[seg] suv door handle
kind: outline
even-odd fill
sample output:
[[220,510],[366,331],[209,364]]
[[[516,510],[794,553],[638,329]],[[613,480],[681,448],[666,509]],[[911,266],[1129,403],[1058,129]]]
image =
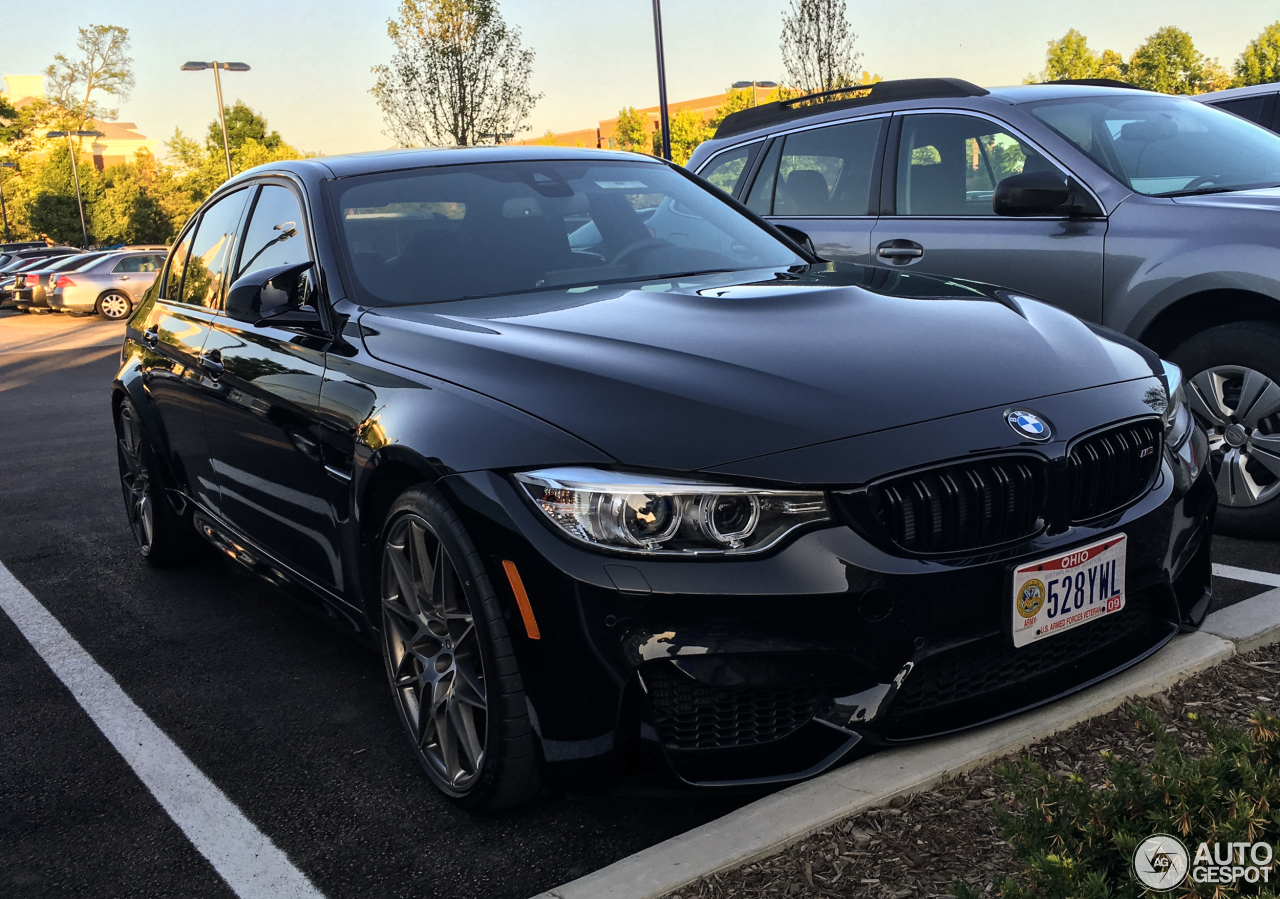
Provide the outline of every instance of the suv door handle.
[[907,265],[922,257],[925,249],[919,244],[905,239],[896,239],[879,244],[876,251],[878,257],[886,260],[895,265]]

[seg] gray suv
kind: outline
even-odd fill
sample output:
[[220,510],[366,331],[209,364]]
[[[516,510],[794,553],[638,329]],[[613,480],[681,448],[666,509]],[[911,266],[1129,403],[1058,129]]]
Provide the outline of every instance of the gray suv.
[[[808,238],[823,258],[992,283],[1042,299],[1139,340],[1183,368],[1189,400],[1209,435],[1220,504],[1218,530],[1243,536],[1274,537],[1280,532],[1280,136],[1226,112],[1190,100],[1089,81],[985,89],[954,78],[877,83],[866,96],[815,103],[813,97],[761,106],[726,117],[713,139],[696,148],[688,167],[801,241]],[[1056,354],[1051,341],[1037,346],[991,347],[992,352],[1018,354],[1030,367]]]

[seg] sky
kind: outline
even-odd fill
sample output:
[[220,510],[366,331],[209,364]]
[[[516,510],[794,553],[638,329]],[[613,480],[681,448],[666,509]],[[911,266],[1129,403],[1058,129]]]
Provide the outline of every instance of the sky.
[[[0,43],[0,75],[39,74],[57,52],[74,53],[78,26],[109,23],[129,28],[136,86],[118,115],[152,138],[168,139],[176,128],[200,138],[217,113],[211,72],[181,73],[184,61],[218,59],[250,63],[251,72],[223,74],[224,100],[242,100],[267,117],[270,126],[300,149],[331,154],[392,146],[370,88],[370,67],[390,60],[393,50],[385,29],[398,0],[220,0],[203,3],[43,0],[18,4],[5,15],[4,41]],[[1190,32],[1199,49],[1230,67],[1247,42],[1280,16],[1275,0],[1081,0],[1053,3],[1018,0],[914,0],[909,4],[847,0],[864,68],[885,78],[953,76],[990,86],[1016,83],[1043,68],[1046,44],[1073,27],[1085,34],[1094,50],[1114,49],[1126,56],[1157,28],[1173,24]],[[534,50],[533,89],[543,94],[530,119],[531,135],[590,127],[624,107],[657,105],[651,0],[499,0],[506,22],[521,29],[524,45]],[[669,100],[715,95],[737,80],[779,80],[783,75],[778,43],[782,12],[789,0],[664,0],[662,8]]]

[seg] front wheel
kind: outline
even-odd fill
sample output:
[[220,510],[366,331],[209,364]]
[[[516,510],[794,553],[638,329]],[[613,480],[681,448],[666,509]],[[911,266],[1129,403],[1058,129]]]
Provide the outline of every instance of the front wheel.
[[469,809],[490,811],[521,804],[536,795],[539,781],[536,751],[520,674],[500,606],[474,546],[440,493],[422,486],[403,493],[391,509],[383,532],[381,581],[382,647],[387,673],[400,718],[419,761],[435,786]]
[[1280,530],[1280,326],[1267,322],[1238,322],[1215,327],[1184,342],[1170,356],[1183,369],[1188,402],[1198,421],[1208,434],[1212,469],[1219,500],[1216,531],[1224,534],[1257,539],[1273,539]]
[[113,291],[105,294],[97,300],[95,310],[101,317],[113,321],[123,320],[128,317],[133,308],[129,297],[119,292]]

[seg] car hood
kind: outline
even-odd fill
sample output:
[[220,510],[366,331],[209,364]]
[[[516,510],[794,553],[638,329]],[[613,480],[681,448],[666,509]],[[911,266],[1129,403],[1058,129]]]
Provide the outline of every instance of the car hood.
[[600,287],[368,310],[359,321],[367,348],[376,358],[479,391],[554,424],[628,465],[686,471],[889,428],[1152,375],[1152,365],[1143,356],[1056,308],[977,285],[857,266],[829,265],[802,274],[762,272],[697,276],[672,282]]

